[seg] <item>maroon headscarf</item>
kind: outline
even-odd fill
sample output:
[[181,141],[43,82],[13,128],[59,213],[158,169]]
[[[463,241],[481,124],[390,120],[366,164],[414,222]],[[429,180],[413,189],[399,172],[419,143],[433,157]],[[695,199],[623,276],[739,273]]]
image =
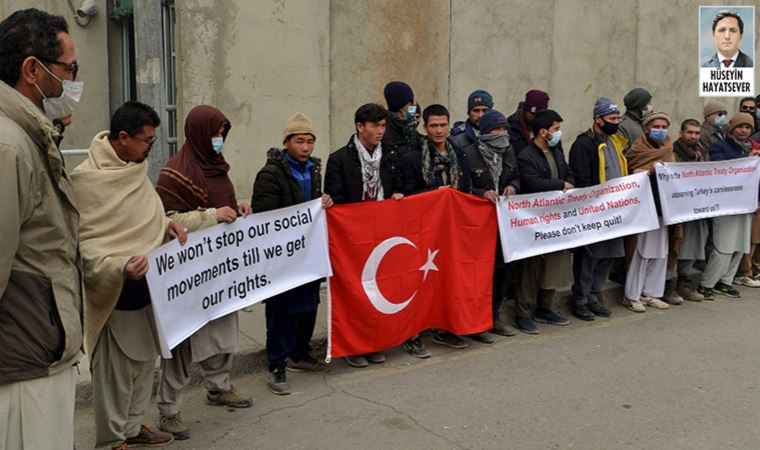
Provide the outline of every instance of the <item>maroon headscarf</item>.
[[193,108],[187,116],[184,129],[186,141],[178,153],[172,157],[160,173],[156,188],[166,211],[188,212],[201,208],[217,208],[225,206],[237,209],[237,203],[233,185],[228,176],[229,166],[222,154],[218,154],[212,149],[211,137],[224,125],[223,135],[225,139],[231,127],[229,120],[217,109],[211,106],[201,105]]

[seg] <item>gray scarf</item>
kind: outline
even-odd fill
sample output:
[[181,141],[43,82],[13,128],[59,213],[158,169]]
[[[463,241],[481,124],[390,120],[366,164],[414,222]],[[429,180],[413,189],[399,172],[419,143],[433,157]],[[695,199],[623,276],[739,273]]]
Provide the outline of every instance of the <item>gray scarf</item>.
[[365,147],[361,143],[356,135],[354,135],[354,143],[358,151],[361,167],[363,187],[363,200],[375,200],[380,201],[384,199],[384,194],[380,176],[380,166],[382,155],[382,151],[381,144],[378,144],[371,155]]
[[478,136],[477,147],[480,153],[487,165],[492,177],[494,185],[494,189],[498,192],[499,188],[499,180],[502,170],[503,155],[509,146],[508,135],[504,132],[503,134],[485,135],[482,134]]
[[435,174],[439,170],[441,173],[442,186],[450,186],[456,189],[458,186],[459,169],[458,162],[455,152],[448,140],[445,141],[446,149],[446,153],[442,154],[430,146],[428,139],[424,139],[422,145],[422,172],[423,178],[427,187],[438,187]]

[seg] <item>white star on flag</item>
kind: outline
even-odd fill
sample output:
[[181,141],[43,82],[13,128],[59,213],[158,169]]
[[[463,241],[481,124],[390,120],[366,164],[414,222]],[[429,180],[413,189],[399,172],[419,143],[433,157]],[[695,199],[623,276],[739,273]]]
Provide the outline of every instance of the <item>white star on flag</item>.
[[428,258],[425,264],[419,268],[420,271],[424,271],[423,282],[424,282],[427,276],[429,271],[439,271],[438,267],[435,265],[434,260],[438,253],[440,249],[433,251],[430,249],[428,249]]

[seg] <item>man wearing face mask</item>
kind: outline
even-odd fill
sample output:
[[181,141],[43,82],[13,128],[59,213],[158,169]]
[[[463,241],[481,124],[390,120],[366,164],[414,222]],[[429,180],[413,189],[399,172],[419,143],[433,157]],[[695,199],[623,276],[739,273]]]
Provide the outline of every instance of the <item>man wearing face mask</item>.
[[[570,150],[570,165],[575,176],[576,187],[586,187],[598,185],[612,179],[628,175],[627,162],[622,152],[626,146],[625,138],[617,132],[620,119],[620,109],[613,100],[606,98],[598,98],[595,104],[593,113],[594,121],[590,129],[578,135]],[[596,316],[607,317],[611,316],[611,310],[602,305],[602,289],[615,259],[625,256],[624,241],[622,237],[577,248],[574,252],[573,265],[573,273],[574,283],[572,287],[573,313],[579,319],[589,321],[594,320]]]
[[[534,321],[564,327],[570,323],[567,319],[553,310],[553,301],[557,289],[570,285],[572,281],[571,270],[571,257],[569,251],[564,250],[520,260],[518,264],[517,310],[515,324],[519,330],[530,335],[539,333]],[[523,193],[535,193],[551,191],[566,191],[574,188],[575,179],[572,170],[566,162],[562,148],[560,124],[563,119],[556,111],[548,109],[536,114],[531,125],[534,137],[532,141],[518,156],[518,163]]]
[[149,262],[145,254],[177,236],[183,245],[187,237],[186,229],[177,222],[165,217],[161,201],[147,176],[148,168],[146,160],[154,142],[160,120],[153,108],[138,102],[127,102],[114,112],[109,131],[101,132],[93,138],[86,160],[72,172],[72,182],[81,210],[81,254],[84,262],[86,299],[84,312],[85,324],[85,349],[90,356],[95,415],[96,448],[123,449],[135,446],[162,446],[173,442],[173,435],[154,430],[142,423],[150,398],[156,358],[160,354],[146,277]]
[[647,115],[643,120],[644,134],[633,143],[628,154],[628,169],[634,173],[645,172],[649,174],[653,196],[658,216],[660,217],[660,228],[639,234],[635,238],[635,247],[631,241],[632,256],[626,277],[624,305],[631,311],[639,313],[645,312],[647,306],[658,309],[669,309],[669,304],[661,300],[664,294],[667,268],[668,246],[668,228],[663,222],[654,167],[656,163],[674,162],[673,145],[668,130],[670,119],[666,113],[658,112]]
[[76,50],[64,18],[35,9],[25,9],[12,14],[0,23],[0,159],[3,175],[0,179],[0,208],[3,212],[0,228],[0,321],[3,325],[0,337],[0,415],[4,424],[0,428],[0,447],[48,450],[73,447],[76,365],[82,355],[83,340],[81,276],[79,251],[79,215],[72,186],[56,143],[58,133],[45,113],[44,99],[61,95],[60,79],[75,80]]
[[[700,137],[699,141],[702,148],[707,150],[716,142],[724,138],[726,133],[726,126],[728,125],[727,110],[723,103],[712,100],[706,103],[703,110],[704,121],[701,126]],[[709,160],[709,152],[705,155]]]
[[[755,97],[745,97],[740,100],[739,112],[744,112],[750,114],[753,118],[755,125],[754,129],[756,133],[760,127],[760,110],[758,110],[758,106],[757,101]],[[753,134],[753,140],[757,140],[754,136]]]
[[[156,188],[168,217],[178,221],[192,232],[224,222],[231,224],[237,217],[251,215],[251,205],[245,202],[238,202],[233,185],[228,175],[230,167],[222,154],[232,124],[220,110],[208,105],[198,105],[190,111],[185,121],[185,142],[179,152],[170,159],[160,173]],[[249,408],[253,403],[251,398],[243,395],[231,384],[230,377],[234,354],[239,349],[238,314],[234,312],[210,322],[172,350],[172,359],[162,359],[158,393],[157,397],[160,416],[159,429],[173,434],[175,439],[181,440],[190,438],[189,430],[180,413],[184,390],[190,381],[189,368],[192,362],[198,362],[207,385],[206,404],[234,408]]]
[[[496,204],[499,195],[512,195],[520,192],[520,182],[516,156],[509,144],[507,129],[507,120],[501,112],[492,109],[485,112],[479,121],[480,130],[475,145],[465,148],[465,158],[469,167],[469,175],[473,194],[484,197]],[[493,324],[490,333],[503,336],[513,336],[517,333],[501,320],[501,308],[510,278],[509,267],[504,261],[500,240],[497,234],[497,242],[492,293],[492,306]],[[493,339],[485,333],[469,336],[482,343],[494,343]]]
[[[713,247],[702,276],[698,290],[707,300],[713,300],[715,293],[734,298],[741,297],[740,292],[731,286],[741,261],[744,254],[750,253],[751,247],[751,236],[752,214],[741,214],[735,215],[714,217],[712,221],[713,225]],[[727,137],[715,143],[709,150],[712,161],[724,161],[759,154],[760,150],[753,149],[753,143],[750,137],[754,129],[754,122],[753,117],[746,113],[738,112],[729,123]]]
[[523,101],[519,103],[516,111],[507,119],[508,125],[509,140],[515,154],[519,155],[525,147],[529,145],[533,137],[531,126],[534,117],[539,112],[547,109],[550,98],[546,92],[536,89],[534,89],[527,92]]
[[626,108],[626,112],[621,119],[619,126],[619,133],[625,138],[628,143],[623,155],[627,155],[628,151],[633,144],[643,133],[642,119],[653,111],[653,105],[651,104],[652,96],[646,89],[640,88],[634,88],[625,95],[624,100],[624,104]]
[[493,102],[491,94],[484,90],[474,90],[469,96],[467,104],[468,113],[468,117],[466,121],[455,123],[450,133],[450,140],[452,144],[463,151],[475,146],[477,138],[480,132],[479,123],[480,119],[485,112],[493,108]]
[[406,83],[399,81],[391,81],[384,87],[384,94],[388,107],[389,114],[386,123],[386,132],[383,138],[382,143],[384,150],[394,150],[400,157],[418,146],[422,141],[423,137],[417,130],[419,123],[417,118],[418,110],[411,87]]

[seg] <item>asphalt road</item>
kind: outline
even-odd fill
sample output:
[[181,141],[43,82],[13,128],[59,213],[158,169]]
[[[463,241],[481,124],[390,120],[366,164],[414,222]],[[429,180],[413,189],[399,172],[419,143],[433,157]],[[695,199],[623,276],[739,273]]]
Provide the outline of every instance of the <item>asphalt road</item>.
[[[389,350],[387,363],[365,369],[351,369],[342,361],[333,361],[328,375],[288,374],[294,394],[281,398],[268,392],[262,372],[235,378],[237,388],[253,395],[256,403],[252,409],[232,411],[205,405],[203,387],[191,388],[182,414],[191,427],[192,439],[167,446],[172,449],[562,449],[760,449],[760,401],[758,372],[760,357],[760,290],[743,289],[743,299],[718,298],[715,302],[689,303],[663,311],[650,310],[640,315],[615,306],[613,317],[589,323],[574,321],[569,327],[540,326],[541,335],[504,338],[489,346],[469,341],[469,349],[453,350],[426,341],[434,356],[426,360],[413,359],[399,349]],[[91,407],[77,409],[78,448],[92,448],[95,435]],[[153,401],[146,422],[156,424],[157,412]]]

